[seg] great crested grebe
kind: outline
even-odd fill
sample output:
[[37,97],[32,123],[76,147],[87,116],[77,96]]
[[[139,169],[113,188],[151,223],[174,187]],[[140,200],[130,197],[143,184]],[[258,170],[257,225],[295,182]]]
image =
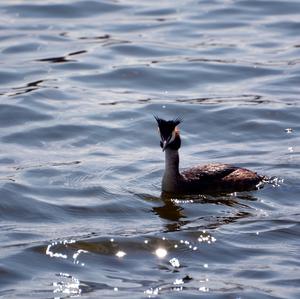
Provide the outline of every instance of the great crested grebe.
[[247,169],[238,167],[228,164],[215,163],[202,166],[196,166],[184,171],[179,172],[179,156],[178,151],[181,145],[181,140],[178,128],[177,126],[183,121],[179,118],[167,121],[155,116],[154,116],[158,124],[158,128],[161,138],[160,145],[165,154],[165,168],[162,180],[162,191],[165,192],[177,193],[228,192],[240,191],[255,190],[260,183],[262,183],[265,177]]

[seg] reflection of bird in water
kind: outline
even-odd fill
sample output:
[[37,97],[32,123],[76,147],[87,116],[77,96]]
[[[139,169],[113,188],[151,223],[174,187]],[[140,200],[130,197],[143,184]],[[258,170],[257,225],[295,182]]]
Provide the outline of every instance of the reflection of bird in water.
[[179,156],[178,151],[181,145],[181,140],[178,128],[177,126],[181,123],[181,119],[170,120],[168,121],[155,117],[156,118],[161,139],[160,144],[162,149],[165,153],[165,169],[162,181],[162,191],[174,193],[199,193],[244,191],[257,189],[257,186],[264,181],[265,177],[261,176],[254,172],[247,169],[238,167],[228,164],[222,164],[218,163],[201,166],[196,166],[182,172],[179,172]]
[[182,219],[186,217],[184,214],[184,211],[182,207],[176,204],[172,201],[172,200],[168,199],[164,201],[164,205],[156,207],[153,207],[152,211],[162,219],[164,219],[172,222],[167,223],[166,226],[167,231],[176,231],[178,230],[183,226],[190,222]]
[[[240,200],[249,201],[256,201],[257,199],[249,194],[241,194],[237,196],[229,195],[221,195],[217,196],[205,195],[185,195],[177,199],[174,199],[166,194],[161,197],[163,201],[163,205],[153,207],[152,211],[162,219],[167,220],[165,226],[167,231],[175,231],[182,230],[182,228],[192,222],[196,221],[195,219],[191,220],[186,213],[187,211],[182,207],[182,203],[190,205],[207,204],[222,205],[220,206],[240,208],[235,210],[229,215],[224,216],[214,212],[210,215],[204,215],[197,217],[201,224],[199,229],[214,229],[226,224],[234,223],[240,219],[245,219],[254,215],[250,212],[252,208],[245,203],[241,203]],[[142,196],[144,199],[151,200],[155,200],[158,198]]]

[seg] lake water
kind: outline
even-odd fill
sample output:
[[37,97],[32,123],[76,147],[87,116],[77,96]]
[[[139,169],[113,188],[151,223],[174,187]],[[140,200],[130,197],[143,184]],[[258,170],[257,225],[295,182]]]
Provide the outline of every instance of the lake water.
[[[253,298],[300,298],[300,183],[300,1],[255,0],[141,1],[130,0],[108,1],[63,1],[3,0],[0,4],[0,232],[0,297],[7,298],[214,298],[234,299]],[[160,184],[164,166],[164,157],[159,146],[159,138],[153,114],[166,118],[182,117],[184,121],[180,127],[182,137],[181,168],[209,162],[224,162],[246,167],[273,178],[272,183],[257,191],[216,196],[201,195],[176,197],[167,200],[160,197]]]

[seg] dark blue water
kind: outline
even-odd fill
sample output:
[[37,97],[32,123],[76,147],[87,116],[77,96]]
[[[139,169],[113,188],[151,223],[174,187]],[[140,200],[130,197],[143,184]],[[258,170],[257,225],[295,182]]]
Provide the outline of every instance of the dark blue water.
[[[256,1],[252,0],[168,1],[151,2],[122,0],[118,1],[29,1],[14,0],[0,2],[0,287],[0,297],[9,298],[200,298],[300,298],[300,227],[299,223],[300,165],[300,1]],[[210,162],[226,162],[249,168],[275,179],[259,191],[215,196],[199,195],[178,197],[166,200],[160,197],[160,183],[164,164],[153,114],[166,118],[183,117],[181,167]]]

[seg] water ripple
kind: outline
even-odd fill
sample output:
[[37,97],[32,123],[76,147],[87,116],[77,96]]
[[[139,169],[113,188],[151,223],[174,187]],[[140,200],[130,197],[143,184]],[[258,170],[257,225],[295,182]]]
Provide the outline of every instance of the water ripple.
[[[75,0],[19,1],[1,1],[0,48],[0,128],[0,230],[0,296],[7,297],[67,298],[73,296],[136,298],[146,297],[161,298],[193,297],[228,298],[299,298],[299,219],[300,111],[299,26],[300,4],[294,0],[228,1],[180,1],[168,0],[155,3],[136,1]],[[169,197],[161,193],[161,181],[164,165],[164,156],[159,145],[159,137],[153,114],[165,118],[183,117],[184,121],[180,126],[182,142],[180,157],[181,168],[212,162],[230,163],[252,169],[272,179],[260,190],[242,193]]]

